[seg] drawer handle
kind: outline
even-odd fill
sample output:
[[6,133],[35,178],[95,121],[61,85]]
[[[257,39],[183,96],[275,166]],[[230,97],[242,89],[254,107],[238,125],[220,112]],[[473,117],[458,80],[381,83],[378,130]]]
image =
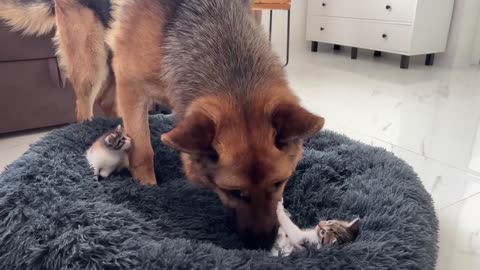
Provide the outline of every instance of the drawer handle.
[[389,38],[388,37],[388,35],[386,34],[382,34],[382,38],[385,39]]
[[386,5],[385,9],[386,7],[386,11],[387,10],[391,11],[392,10],[392,6],[390,5]]
[[326,28],[322,27],[321,26],[320,31],[324,31],[325,29]]
[[324,7],[327,5],[324,1],[322,4],[323,8]]

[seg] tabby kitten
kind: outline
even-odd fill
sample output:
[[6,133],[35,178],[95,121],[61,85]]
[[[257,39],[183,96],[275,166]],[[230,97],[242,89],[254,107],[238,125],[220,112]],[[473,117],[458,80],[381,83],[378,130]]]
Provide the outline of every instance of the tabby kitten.
[[127,152],[131,146],[131,140],[127,135],[121,124],[114,129],[100,137],[86,152],[86,157],[94,171],[94,175],[98,177],[100,176],[104,178],[110,176],[113,172],[117,172],[123,169],[128,169],[129,165],[128,156]]
[[274,256],[288,256],[294,251],[302,250],[306,246],[310,246],[318,248],[336,245],[341,245],[352,242],[355,240],[360,230],[360,219],[356,219],[351,222],[336,220],[321,221],[315,228],[311,229],[302,230],[295,225],[289,217],[283,206],[283,202],[279,202],[277,208],[277,214],[280,226],[277,238],[271,253]]

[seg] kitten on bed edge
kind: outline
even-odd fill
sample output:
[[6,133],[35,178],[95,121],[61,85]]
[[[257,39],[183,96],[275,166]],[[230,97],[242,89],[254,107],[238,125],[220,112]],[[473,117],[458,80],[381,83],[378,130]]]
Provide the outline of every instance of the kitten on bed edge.
[[102,136],[86,151],[85,155],[87,159],[94,171],[94,176],[105,178],[109,176],[114,172],[118,172],[124,169],[129,169],[128,151],[131,146],[131,140],[127,135],[121,124],[115,128]]
[[295,225],[289,217],[283,206],[283,202],[279,202],[277,208],[277,214],[280,226],[276,241],[270,253],[274,256],[289,256],[292,252],[304,249],[306,245],[318,248],[327,247],[335,245],[343,245],[354,241],[358,235],[360,230],[360,219],[358,218],[350,222],[337,220],[321,221],[315,228],[302,230]]

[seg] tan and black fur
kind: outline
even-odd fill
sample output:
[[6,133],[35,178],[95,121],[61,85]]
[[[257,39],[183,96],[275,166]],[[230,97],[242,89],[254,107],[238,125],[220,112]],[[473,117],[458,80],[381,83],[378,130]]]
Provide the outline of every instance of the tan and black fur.
[[[111,13],[84,0],[56,0],[54,9],[59,57],[76,91],[78,121],[92,118],[92,106],[95,99],[103,100],[105,108],[111,107],[123,117],[125,128],[134,143],[130,152],[130,168],[135,177],[143,184],[156,184],[153,163],[153,154],[148,123],[148,108],[156,101],[172,106],[178,125],[160,138],[164,143],[181,151],[185,173],[190,180],[204,185],[216,192],[224,205],[234,210],[239,231],[252,246],[270,247],[274,240],[278,223],[275,210],[286,184],[302,155],[304,139],[321,129],[324,123],[323,118],[313,115],[301,107],[298,99],[290,89],[281,63],[270,47],[261,28],[253,21],[248,0],[115,0],[109,1]],[[5,1],[22,2],[49,2],[49,0],[0,0],[0,7]],[[113,84],[115,86],[117,106],[112,103]],[[9,16],[0,16],[7,19],[12,26],[19,28]],[[109,50],[113,53],[111,70],[109,66]]]

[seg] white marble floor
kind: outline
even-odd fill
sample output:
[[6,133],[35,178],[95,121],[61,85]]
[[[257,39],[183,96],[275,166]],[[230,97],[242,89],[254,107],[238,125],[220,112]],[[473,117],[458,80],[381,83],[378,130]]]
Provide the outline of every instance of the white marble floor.
[[[397,57],[389,56],[376,60],[370,55],[361,55],[358,61],[350,61],[347,51],[334,54],[330,51],[323,51],[318,53],[305,53],[294,55],[288,69],[292,87],[310,110],[322,115],[327,119],[327,128],[339,132],[366,143],[385,148],[410,163],[419,175],[426,188],[433,196],[441,226],[438,270],[467,270],[480,269],[480,182],[480,69],[474,67],[466,69],[452,69],[441,67],[426,67],[419,63],[413,63],[410,70],[399,70]],[[44,135],[44,131],[0,137],[0,171],[8,164],[20,156],[30,144]]]
[[28,150],[30,145],[41,138],[47,134],[50,129],[43,129],[41,130],[36,130],[18,133],[3,135],[0,136],[0,172],[2,172],[6,166],[21,156],[24,152]]
[[440,222],[440,251],[437,270],[467,270],[480,269],[480,184],[480,67],[475,67],[460,69],[452,69],[439,66],[427,67],[420,62],[412,64],[409,70],[399,70],[399,56],[387,56],[376,60],[370,53],[361,55],[357,61],[350,60],[348,51],[333,54],[330,48],[317,53],[307,53],[294,56],[292,63],[288,68],[292,86],[309,109],[325,117],[327,121],[326,128],[342,133],[365,143],[385,148],[408,162],[419,175],[426,188],[432,195]]

